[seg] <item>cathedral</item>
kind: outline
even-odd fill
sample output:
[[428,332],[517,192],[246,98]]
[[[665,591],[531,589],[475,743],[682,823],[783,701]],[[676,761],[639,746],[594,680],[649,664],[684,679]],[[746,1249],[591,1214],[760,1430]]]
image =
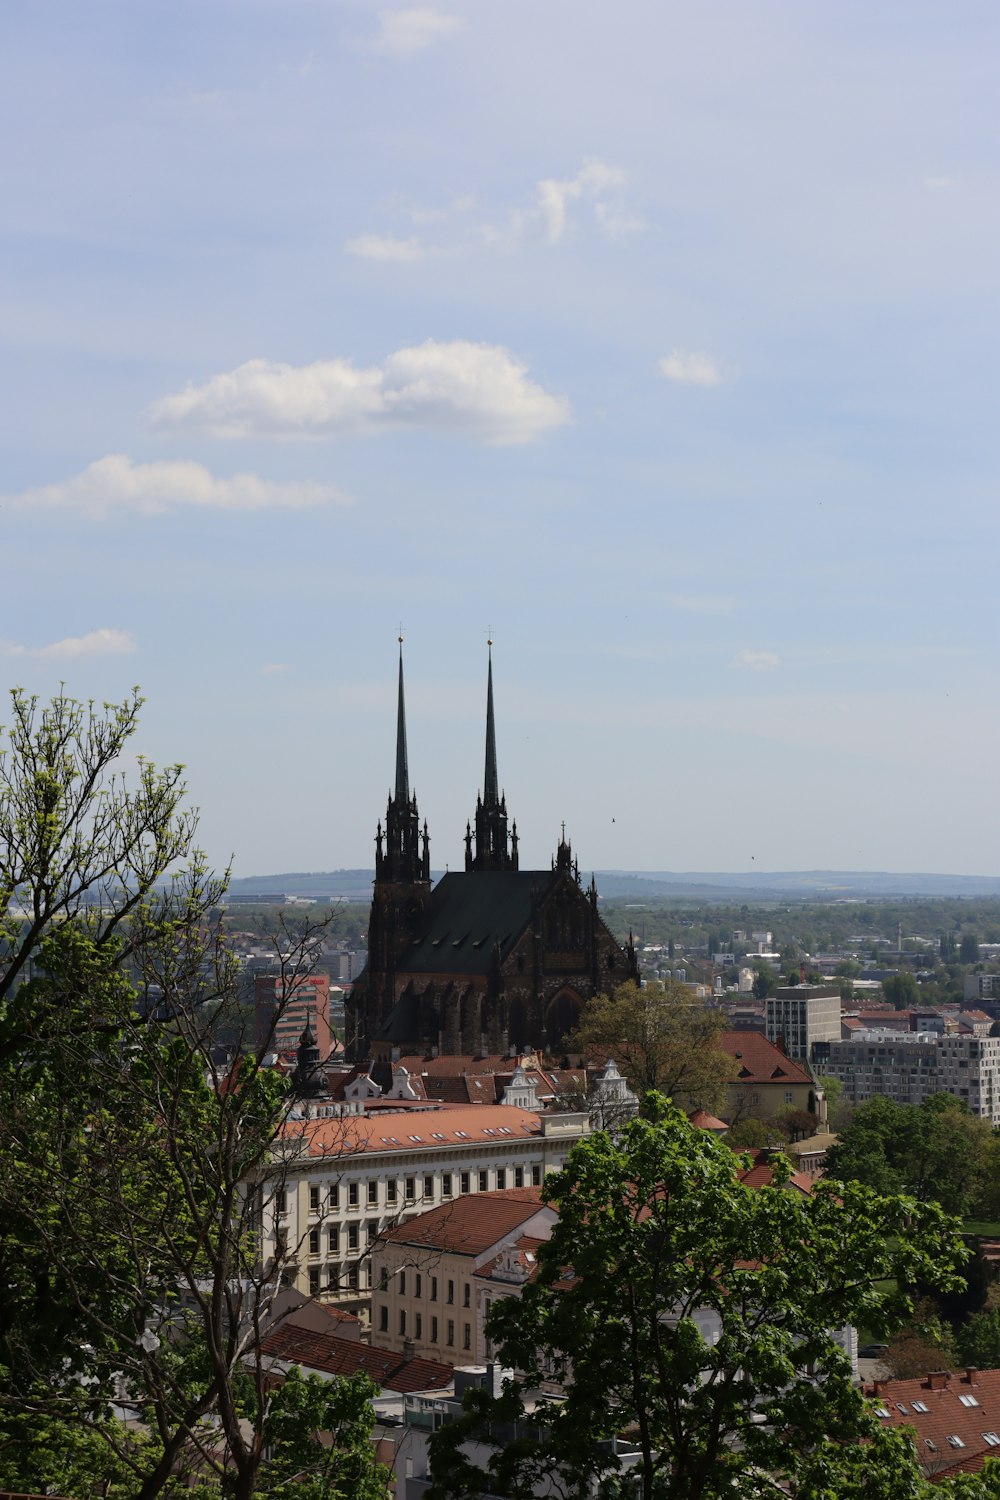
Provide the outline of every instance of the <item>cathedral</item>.
[[395,785],[376,835],[376,868],[369,929],[368,964],[353,987],[346,1009],[346,1051],[351,1060],[385,1064],[393,1054],[449,1055],[500,1054],[532,1048],[558,1049],[571,1031],[586,1000],[638,975],[634,949],[622,949],[599,915],[595,882],[584,890],[565,830],[549,869],[523,870],[519,868],[517,822],[510,822],[498,779],[491,653],[488,666],[485,774],[473,821],[465,829],[465,871],[446,874],[431,888],[428,823],[421,828],[416,799],[409,786],[402,653],[400,644]]

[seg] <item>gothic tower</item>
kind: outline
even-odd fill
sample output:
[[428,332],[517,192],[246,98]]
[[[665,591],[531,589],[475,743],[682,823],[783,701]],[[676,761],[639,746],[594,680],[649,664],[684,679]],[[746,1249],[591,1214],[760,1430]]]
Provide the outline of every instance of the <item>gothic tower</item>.
[[471,826],[467,822],[465,867],[467,872],[480,871],[518,870],[518,841],[515,820],[508,843],[506,796],[500,793],[497,768],[493,691],[491,641],[489,649],[485,768],[483,795],[477,798],[475,820],[475,851],[473,855],[473,834]]
[[402,650],[400,641],[396,748],[394,789],[388,798],[384,829],[379,821],[376,837],[375,878],[369,928],[369,956],[362,985],[355,986],[347,1047],[353,1056],[365,1057],[373,1030],[386,1018],[395,1004],[396,965],[422,921],[430,895],[429,837],[426,820],[421,831],[415,792],[411,794],[409,783]]

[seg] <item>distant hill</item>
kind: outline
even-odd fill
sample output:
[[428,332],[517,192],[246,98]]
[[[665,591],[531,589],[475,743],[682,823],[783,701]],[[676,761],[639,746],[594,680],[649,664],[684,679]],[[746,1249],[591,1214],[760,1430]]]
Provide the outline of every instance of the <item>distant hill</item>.
[[[934,897],[986,897],[1000,895],[1000,877],[937,874],[816,870],[793,872],[669,872],[597,871],[597,886],[603,898],[642,901],[667,898],[710,901],[789,899],[847,900]],[[231,893],[242,896],[276,893],[318,900],[369,901],[375,871],[356,869],[330,872],[290,873],[236,878],[231,881]],[[433,879],[438,879],[443,872],[433,872]]]

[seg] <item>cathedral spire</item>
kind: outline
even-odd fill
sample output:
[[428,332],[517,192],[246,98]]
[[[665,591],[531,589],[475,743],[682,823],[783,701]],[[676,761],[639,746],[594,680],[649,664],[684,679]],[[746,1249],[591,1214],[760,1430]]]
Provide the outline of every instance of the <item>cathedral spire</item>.
[[400,632],[399,641],[398,695],[395,759],[395,783],[387,804],[384,835],[385,845],[383,854],[381,824],[376,837],[376,880],[407,883],[427,881],[429,877],[429,862],[428,839],[425,824],[422,853],[420,846],[421,838],[416,798],[409,785],[402,649],[403,636]]
[[488,805],[497,801],[499,797],[499,789],[496,750],[492,670],[492,641],[488,640],[489,655],[488,676],[487,713],[485,768],[483,801]]
[[402,649],[403,637],[399,635],[399,659],[397,727],[395,781],[395,801],[401,807],[409,801],[408,770]]
[[500,791],[497,764],[492,666],[492,640],[489,640],[486,743],[484,786],[482,797],[477,799],[475,822],[475,856],[471,850],[471,840],[467,828],[466,845],[466,869],[480,871],[515,870],[519,867],[516,834],[511,849],[509,845],[505,796]]

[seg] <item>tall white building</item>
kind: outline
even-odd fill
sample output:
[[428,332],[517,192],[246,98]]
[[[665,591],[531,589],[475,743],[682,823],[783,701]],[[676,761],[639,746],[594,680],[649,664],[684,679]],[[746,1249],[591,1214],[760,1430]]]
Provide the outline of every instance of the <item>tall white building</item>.
[[773,1043],[782,1040],[788,1057],[809,1061],[813,1042],[833,1042],[841,1037],[841,1002],[839,986],[797,985],[779,987],[774,997],[767,998],[765,1022],[767,1039]]

